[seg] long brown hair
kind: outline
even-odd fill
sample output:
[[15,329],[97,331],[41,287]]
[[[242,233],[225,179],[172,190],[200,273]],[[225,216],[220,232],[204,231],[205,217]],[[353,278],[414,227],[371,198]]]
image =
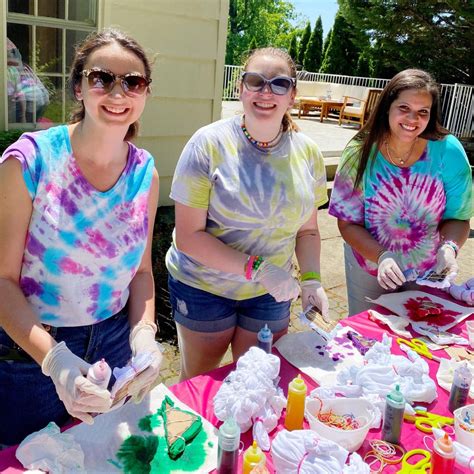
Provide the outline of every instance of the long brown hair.
[[[295,78],[295,90],[296,88],[296,79],[297,73],[296,66],[293,60],[289,54],[284,50],[278,48],[272,47],[267,47],[263,48],[258,48],[251,51],[246,58],[243,66],[243,70],[247,71],[248,66],[252,59],[258,56],[275,56],[284,60],[286,63],[290,71],[290,77]],[[299,131],[299,128],[293,120],[288,110],[284,115],[282,119],[282,123],[283,131]]]
[[368,163],[374,159],[386,135],[390,133],[389,118],[390,105],[398,98],[401,92],[411,89],[428,92],[432,98],[432,102],[429,121],[427,127],[420,136],[425,139],[436,140],[441,139],[449,133],[440,123],[440,99],[438,86],[433,77],[425,71],[417,69],[406,69],[395,75],[383,90],[375,107],[366,123],[356,135],[354,139],[360,146],[358,157],[357,172],[355,180],[355,187],[359,186]]
[[[122,47],[136,55],[142,62],[144,66],[146,79],[150,79],[151,75],[151,65],[144,50],[135,40],[118,29],[112,28],[108,28],[98,32],[92,33],[80,44],[76,47],[74,57],[69,76],[68,81],[70,91],[76,100],[76,90],[79,86],[82,80],[82,72],[89,56],[98,48],[109,45],[113,43],[117,43]],[[85,116],[85,110],[83,101],[78,101],[78,105],[71,113],[69,123],[76,123],[82,121]],[[138,133],[139,123],[135,122],[130,125],[124,140],[131,140],[136,137]]]

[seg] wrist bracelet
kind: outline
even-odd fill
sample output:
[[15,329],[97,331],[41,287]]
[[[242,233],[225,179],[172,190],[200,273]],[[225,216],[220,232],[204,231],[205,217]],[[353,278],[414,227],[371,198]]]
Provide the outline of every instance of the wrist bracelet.
[[456,259],[459,251],[459,246],[455,241],[451,240],[447,240],[443,242],[441,246],[446,245],[447,245],[453,249],[455,254],[455,257]]
[[255,256],[251,255],[250,255],[247,260],[245,268],[245,276],[246,280],[251,280],[252,278],[252,271],[254,262],[256,258]]
[[314,271],[310,271],[302,274],[300,280],[302,282],[310,280],[316,280],[319,282],[321,282],[321,277],[320,273]]

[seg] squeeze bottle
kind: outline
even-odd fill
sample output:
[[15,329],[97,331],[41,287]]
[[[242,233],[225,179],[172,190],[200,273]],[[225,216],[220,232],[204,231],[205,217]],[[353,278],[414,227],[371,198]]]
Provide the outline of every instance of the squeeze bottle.
[[405,406],[405,400],[403,395],[400,391],[399,385],[396,385],[395,390],[393,390],[387,394],[386,399],[382,431],[382,439],[393,444],[399,444],[400,440]]
[[271,353],[272,347],[273,335],[270,329],[266,323],[263,328],[261,328],[257,335],[258,347],[265,351],[267,353]]
[[110,379],[112,372],[110,367],[103,358],[92,365],[88,370],[87,375],[87,379],[99,387],[103,389],[107,389]]
[[449,400],[448,405],[448,409],[452,412],[458,408],[465,405],[467,401],[472,380],[472,375],[469,369],[465,363],[455,369],[453,377],[453,382],[451,388]]
[[305,407],[305,401],[307,390],[306,384],[299,373],[298,376],[289,383],[285,422],[285,428],[290,431],[303,428],[303,423]]
[[219,429],[218,436],[218,453],[217,474],[237,474],[238,468],[238,462],[240,438],[240,429],[233,417],[226,419]]
[[243,459],[243,469],[242,474],[249,474],[254,467],[262,465],[264,466],[266,462],[266,458],[263,452],[258,446],[256,441],[254,440],[252,445],[244,452]]
[[455,456],[455,451],[450,437],[445,433],[443,437],[436,439],[433,445],[433,449],[429,474],[450,474],[454,472]]

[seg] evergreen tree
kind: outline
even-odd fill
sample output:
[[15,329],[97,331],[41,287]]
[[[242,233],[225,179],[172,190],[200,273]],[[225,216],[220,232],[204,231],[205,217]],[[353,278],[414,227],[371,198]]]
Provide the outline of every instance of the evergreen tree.
[[320,71],[326,73],[346,75],[354,75],[356,71],[357,61],[360,52],[354,43],[350,27],[340,12],[338,12],[335,19],[331,37]]
[[294,33],[291,38],[290,46],[288,52],[290,56],[296,64],[297,60],[298,53],[297,44],[297,37],[296,33]]
[[323,47],[322,50],[322,63],[324,59],[326,55],[326,54],[330,41],[332,33],[332,29],[330,29],[324,41]]
[[301,39],[300,42],[298,54],[298,63],[301,65],[305,64],[304,63],[304,57],[306,50],[308,44],[311,36],[311,26],[309,21],[308,21],[305,28]]
[[312,33],[305,53],[304,60],[303,64],[306,71],[314,72],[318,72],[321,65],[322,56],[323,38],[323,30],[321,17],[320,15],[316,21],[315,27]]

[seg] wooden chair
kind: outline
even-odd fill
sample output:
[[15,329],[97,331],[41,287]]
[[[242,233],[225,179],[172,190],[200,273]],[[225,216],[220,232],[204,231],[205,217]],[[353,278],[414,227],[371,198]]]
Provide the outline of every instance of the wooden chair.
[[[368,118],[375,106],[382,89],[368,89],[366,97],[362,99],[348,96],[344,96],[344,101],[339,116],[339,126],[344,122],[355,123],[360,125],[362,127]],[[351,103],[355,101],[360,103],[359,107],[346,104]]]

